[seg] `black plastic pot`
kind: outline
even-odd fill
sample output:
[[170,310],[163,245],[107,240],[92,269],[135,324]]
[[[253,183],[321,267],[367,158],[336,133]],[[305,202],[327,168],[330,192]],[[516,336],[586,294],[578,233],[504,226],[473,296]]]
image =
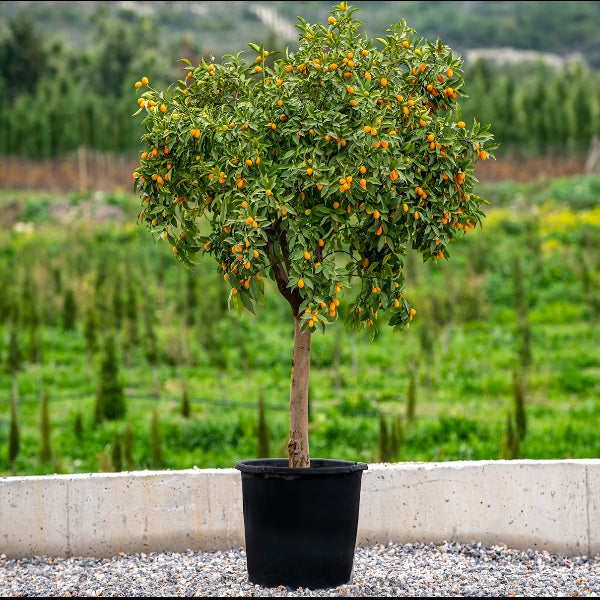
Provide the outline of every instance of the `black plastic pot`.
[[362,471],[368,468],[366,463],[326,459],[311,459],[310,468],[289,468],[287,458],[270,459],[249,459],[236,462],[235,467],[241,472],[245,537],[248,578],[252,583],[268,587],[283,585],[294,588],[303,587],[312,589],[334,587],[351,582],[358,524]]

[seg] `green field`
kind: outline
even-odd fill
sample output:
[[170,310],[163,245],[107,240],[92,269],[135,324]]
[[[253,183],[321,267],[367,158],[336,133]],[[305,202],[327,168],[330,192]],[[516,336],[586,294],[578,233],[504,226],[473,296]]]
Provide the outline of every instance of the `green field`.
[[[227,292],[211,258],[189,272],[173,259],[168,246],[156,243],[136,223],[138,200],[130,195],[52,197],[37,193],[1,191],[0,286],[0,475],[75,473],[127,469],[232,467],[236,460],[258,455],[259,399],[264,399],[267,450],[273,456],[286,456],[288,395],[293,325],[288,307],[267,284],[267,305],[240,317],[227,310]],[[418,312],[408,331],[394,333],[384,323],[373,343],[366,334],[348,334],[338,322],[324,335],[313,335],[311,382],[311,456],[372,462],[463,460],[510,458],[552,459],[600,457],[600,180],[589,175],[522,185],[506,183],[478,190],[491,201],[484,224],[455,243],[449,262],[421,263],[416,254],[407,256],[407,294]],[[125,417],[95,423],[95,403],[108,338],[116,340],[118,376],[126,402]],[[20,449],[12,465],[9,456],[11,404],[16,407]],[[49,436],[42,436],[42,398],[47,397]],[[15,346],[20,358],[16,372],[11,366]],[[99,215],[108,208],[114,217],[103,221]],[[184,398],[189,402],[189,416],[183,416]],[[39,458],[44,439],[46,458]]]

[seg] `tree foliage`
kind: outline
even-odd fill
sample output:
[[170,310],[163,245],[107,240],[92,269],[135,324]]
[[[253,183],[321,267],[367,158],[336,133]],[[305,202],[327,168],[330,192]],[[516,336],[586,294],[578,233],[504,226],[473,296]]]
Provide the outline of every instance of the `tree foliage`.
[[0,43],[0,62],[2,66],[0,77],[6,87],[9,97],[14,100],[20,94],[28,89],[34,88],[46,68],[47,60],[41,35],[31,22],[26,13],[20,12],[8,25],[8,34]]
[[95,419],[97,424],[106,419],[111,421],[121,419],[125,416],[127,409],[124,388],[120,373],[114,336],[113,332],[108,332],[105,338],[104,351],[101,362],[96,396]]
[[[420,252],[424,260],[449,258],[449,244],[482,220],[484,200],[475,194],[474,164],[496,147],[488,126],[463,123],[458,100],[463,94],[462,61],[439,39],[434,43],[422,39],[402,20],[388,30],[387,37],[374,40],[362,35],[353,9],[341,4],[332,10],[328,25],[311,25],[300,19],[300,48],[275,60],[271,68],[264,63],[269,53],[262,45],[248,44],[256,54],[251,64],[241,54],[194,66],[184,59],[186,76],[162,91],[151,87],[146,77],[135,85],[143,91],[138,101],[146,130],[139,169],[134,173],[135,187],[142,197],[140,219],[155,237],[168,239],[177,257],[190,266],[204,253],[212,254],[230,287],[230,301],[238,311],[262,301],[264,276],[273,279],[304,327],[321,330],[337,317],[340,290],[356,281],[358,290],[347,312],[346,323],[351,330],[368,327],[375,336],[379,312],[392,311],[390,324],[399,329],[406,328],[415,313],[404,293],[404,257],[407,245]],[[202,222],[211,225],[208,234]]]

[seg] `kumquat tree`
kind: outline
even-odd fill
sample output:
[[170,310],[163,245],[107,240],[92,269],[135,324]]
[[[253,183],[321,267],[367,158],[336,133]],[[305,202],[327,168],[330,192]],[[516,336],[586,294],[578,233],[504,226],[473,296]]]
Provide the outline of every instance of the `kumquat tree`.
[[[264,278],[270,278],[290,305],[294,323],[294,338],[290,398],[289,466],[309,467],[308,404],[311,334],[326,331],[339,315],[340,298],[346,302],[344,323],[350,331],[367,328],[373,340],[380,316],[386,313],[394,330],[406,329],[416,312],[407,298],[404,281],[404,259],[408,246],[420,253],[424,260],[448,259],[451,242],[482,222],[486,201],[474,193],[476,162],[491,157],[496,146],[489,125],[463,123],[458,99],[463,95],[462,61],[439,38],[435,44],[422,39],[402,20],[388,29],[386,38],[369,39],[360,33],[361,22],[354,17],[355,9],[342,2],[331,9],[327,24],[310,25],[299,16],[299,49],[266,62],[269,53],[263,46],[249,43],[254,61],[246,63],[241,52],[195,66],[183,58],[185,76],[162,91],[154,89],[145,77],[135,84],[140,91],[138,114],[143,114],[145,148],[133,177],[142,208],[139,217],[156,239],[165,238],[178,259],[190,266],[206,253],[215,257],[220,275],[230,284],[229,304],[240,313],[244,307],[251,311],[264,297]],[[339,293],[355,288],[356,294]]]

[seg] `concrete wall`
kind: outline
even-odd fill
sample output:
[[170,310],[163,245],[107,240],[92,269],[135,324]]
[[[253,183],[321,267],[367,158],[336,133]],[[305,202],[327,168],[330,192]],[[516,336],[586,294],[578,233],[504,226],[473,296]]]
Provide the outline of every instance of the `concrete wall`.
[[[523,549],[541,549],[568,554],[593,556],[600,553],[600,459],[536,461],[531,460],[422,463],[371,464],[363,474],[357,544],[457,541],[507,545]],[[240,473],[234,469],[191,469],[175,471],[139,471],[122,473],[0,478],[0,553],[10,558],[46,555],[110,557],[120,553],[197,550],[210,551],[244,546],[243,516]]]

